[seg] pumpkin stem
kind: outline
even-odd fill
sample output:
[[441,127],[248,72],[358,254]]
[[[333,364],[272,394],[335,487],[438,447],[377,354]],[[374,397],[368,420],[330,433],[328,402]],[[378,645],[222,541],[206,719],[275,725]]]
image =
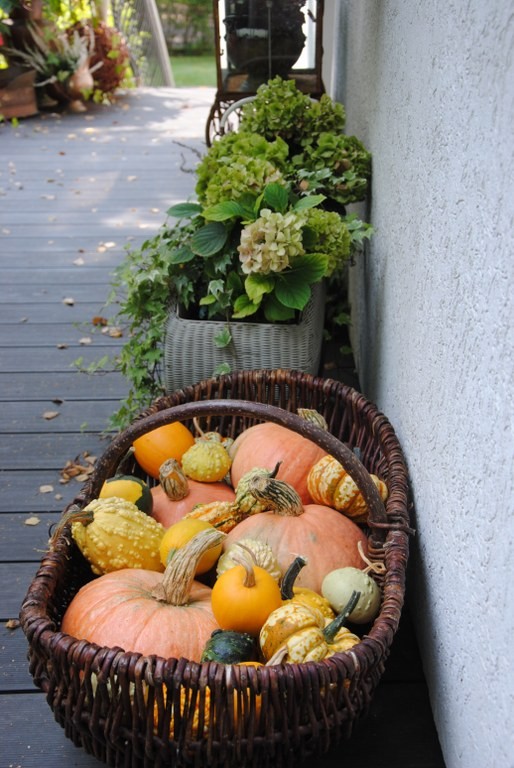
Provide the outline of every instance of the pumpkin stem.
[[186,497],[190,493],[189,482],[179,462],[172,458],[162,463],[159,470],[159,481],[168,498],[173,501],[177,501]]
[[304,508],[300,497],[296,490],[290,484],[286,482],[267,475],[256,475],[249,480],[248,488],[249,492],[259,501],[264,502],[268,505],[268,510],[278,515],[287,516],[298,516],[303,514]]
[[175,606],[184,605],[188,602],[198,562],[205,551],[220,544],[225,536],[221,531],[207,529],[200,532],[193,537],[182,547],[176,549],[168,563],[164,572],[162,582],[156,586],[152,592],[152,597],[159,600]]
[[293,598],[294,594],[293,589],[294,583],[303,567],[307,566],[307,559],[298,554],[287,569],[283,577],[281,585],[281,596],[283,600],[288,600]]
[[382,574],[386,572],[386,567],[384,563],[380,563],[378,562],[374,563],[368,559],[363,550],[362,542],[359,540],[357,544],[358,551],[360,556],[367,566],[363,571],[365,573],[369,573],[370,571],[377,574]]
[[346,620],[355,608],[361,596],[361,592],[354,590],[351,595],[346,605],[338,616],[335,617],[322,631],[327,643],[331,643],[334,639],[338,631],[343,627]]
[[[245,575],[243,585],[247,588],[251,588],[255,586],[256,582],[254,568],[255,563],[256,563],[254,554],[249,547],[237,541],[231,553],[231,557],[234,562],[242,566],[245,570]],[[243,551],[238,552],[236,547]]]

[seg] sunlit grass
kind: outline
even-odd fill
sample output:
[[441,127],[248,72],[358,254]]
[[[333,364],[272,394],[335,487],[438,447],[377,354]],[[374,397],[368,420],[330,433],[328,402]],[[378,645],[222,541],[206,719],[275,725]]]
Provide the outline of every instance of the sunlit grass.
[[174,77],[176,87],[190,87],[201,86],[216,87],[216,66],[214,54],[210,55],[196,56],[171,56],[171,65]]

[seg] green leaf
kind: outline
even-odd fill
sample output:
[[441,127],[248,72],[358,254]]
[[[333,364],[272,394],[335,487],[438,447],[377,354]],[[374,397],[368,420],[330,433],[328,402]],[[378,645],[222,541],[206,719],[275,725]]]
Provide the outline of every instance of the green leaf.
[[257,312],[260,306],[260,301],[259,303],[255,303],[251,301],[246,294],[245,294],[238,297],[234,303],[234,310],[232,315],[234,319],[241,319],[250,316],[256,312]]
[[170,207],[167,211],[167,215],[176,218],[191,218],[196,215],[202,212],[202,206],[196,203],[180,203]]
[[195,254],[206,257],[212,256],[220,251],[226,243],[228,235],[226,228],[219,222],[210,222],[195,232],[191,240],[191,248]]
[[199,305],[204,306],[208,306],[214,304],[216,301],[216,297],[212,295],[208,295],[204,297],[202,297],[199,301]]
[[206,220],[213,221],[225,221],[234,218],[240,218],[245,216],[245,208],[235,201],[224,201],[207,208],[203,211],[203,215]]
[[218,376],[218,375],[222,375],[230,373],[232,369],[231,368],[230,364],[225,362],[217,366],[213,372],[213,375]]
[[293,268],[277,275],[275,294],[278,300],[286,306],[294,309],[303,310],[311,295],[310,286],[323,278],[327,268],[327,258],[325,254],[306,254],[295,259]]
[[220,348],[224,348],[228,346],[231,342],[232,338],[229,327],[225,326],[224,328],[214,335],[213,339],[216,347]]
[[264,313],[266,320],[273,323],[289,321],[294,319],[295,315],[295,310],[285,306],[278,301],[275,296],[267,296],[263,304]]
[[254,303],[260,303],[264,294],[268,294],[272,292],[275,286],[275,279],[268,275],[263,275],[254,273],[247,276],[244,285],[246,293],[250,300]]
[[300,198],[293,207],[293,210],[297,211],[301,211],[309,209],[317,206],[321,204],[326,198],[326,196],[319,194],[321,195],[312,195]]
[[275,211],[282,213],[284,213],[287,209],[289,201],[289,194],[287,189],[278,183],[271,183],[266,186],[263,193],[263,202],[265,203]]
[[192,260],[196,257],[195,253],[187,246],[182,247],[171,250],[168,255],[168,259],[170,264],[183,264],[188,262]]
[[283,305],[292,309],[302,310],[309,301],[311,294],[311,290],[309,284],[297,279],[293,275],[289,275],[284,279],[277,283],[276,290],[276,297]]

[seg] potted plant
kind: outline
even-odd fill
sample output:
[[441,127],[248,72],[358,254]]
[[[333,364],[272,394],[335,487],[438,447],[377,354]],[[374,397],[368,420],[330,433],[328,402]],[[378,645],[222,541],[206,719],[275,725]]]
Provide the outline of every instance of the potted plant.
[[[129,336],[115,360],[103,359],[87,370],[104,369],[110,362],[132,382],[130,393],[113,419],[112,426],[123,426],[156,396],[227,370],[266,367],[288,367],[317,372],[327,320],[343,319],[341,300],[347,264],[372,232],[370,226],[345,210],[338,197],[340,190],[330,188],[326,175],[308,165],[309,153],[304,147],[302,135],[269,137],[242,130],[224,137],[210,147],[196,168],[196,199],[173,206],[159,232],[136,249],[131,249],[115,272],[109,302],[118,304],[112,323]],[[323,129],[340,123],[341,108],[325,103],[311,115],[312,125],[318,124],[317,134],[331,134]],[[350,160],[338,176],[338,186],[359,177]],[[347,185],[344,203],[365,194],[365,185]],[[314,132],[304,144],[316,147]],[[369,162],[369,154],[362,149],[359,160]],[[333,197],[317,191],[323,183]],[[307,357],[293,357],[307,347]],[[306,168],[298,164],[303,152]],[[327,116],[322,126],[321,113]]]

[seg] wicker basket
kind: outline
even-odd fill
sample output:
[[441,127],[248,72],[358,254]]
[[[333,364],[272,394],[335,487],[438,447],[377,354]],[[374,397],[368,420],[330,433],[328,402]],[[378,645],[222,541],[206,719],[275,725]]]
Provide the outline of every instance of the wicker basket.
[[[44,558],[22,605],[20,619],[29,643],[30,670],[36,685],[46,692],[48,702],[68,738],[110,766],[140,768],[172,766],[277,767],[296,765],[308,756],[325,752],[343,737],[350,736],[354,722],[366,713],[382,673],[400,618],[404,595],[409,533],[407,471],[400,446],[388,419],[358,392],[338,382],[287,370],[241,372],[212,379],[159,399],[127,429],[112,441],[74,502],[81,506],[97,496],[104,479],[112,475],[135,437],[170,420],[179,420],[191,427],[194,416],[205,426],[235,436],[247,425],[265,420],[281,423],[314,440],[342,462],[361,488],[371,510],[368,531],[370,559],[386,564],[380,580],[383,596],[380,613],[356,647],[321,662],[267,667],[233,666],[127,653],[117,648],[101,648],[59,632],[62,614],[76,591],[92,575],[65,528]],[[315,408],[327,418],[329,433],[295,415],[298,407]],[[374,472],[385,480],[390,492],[385,508],[367,472]],[[210,713],[204,721],[194,710]],[[234,717],[234,701],[238,700],[238,717]]]
[[164,348],[164,381],[167,392],[171,392],[212,376],[221,364],[227,364],[230,370],[245,370],[285,368],[316,375],[319,370],[323,337],[326,291],[323,282],[313,285],[311,298],[301,315],[299,322],[295,324],[279,324],[231,321],[229,325],[232,341],[227,347],[220,348],[215,345],[215,337],[228,326],[224,321],[194,320],[181,317],[176,309],[172,310],[168,320]]

